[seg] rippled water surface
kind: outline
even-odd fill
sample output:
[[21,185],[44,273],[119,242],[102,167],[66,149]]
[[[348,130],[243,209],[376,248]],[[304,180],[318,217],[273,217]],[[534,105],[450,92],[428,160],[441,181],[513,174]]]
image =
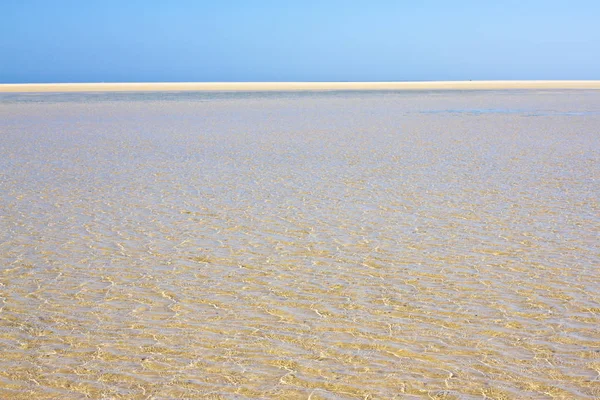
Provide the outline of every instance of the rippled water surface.
[[433,398],[438,399],[591,399],[600,397],[600,91],[506,91],[502,92],[193,93],[0,95],[0,399],[92,398],[339,399]]

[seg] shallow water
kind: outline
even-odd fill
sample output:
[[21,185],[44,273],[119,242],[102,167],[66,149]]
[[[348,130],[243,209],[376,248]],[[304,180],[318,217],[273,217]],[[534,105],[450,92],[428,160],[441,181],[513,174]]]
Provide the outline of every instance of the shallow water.
[[0,95],[0,398],[209,398],[238,399],[261,398],[319,399],[432,398],[445,399],[600,398],[600,203],[600,91],[531,91],[459,92],[193,93]]

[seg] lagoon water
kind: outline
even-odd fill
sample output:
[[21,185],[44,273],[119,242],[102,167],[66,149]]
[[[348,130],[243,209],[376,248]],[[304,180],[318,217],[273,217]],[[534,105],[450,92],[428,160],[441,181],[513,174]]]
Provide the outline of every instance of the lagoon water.
[[0,399],[102,398],[161,399],[198,398],[227,399],[418,399],[600,399],[600,91],[533,91],[429,92],[0,94]]

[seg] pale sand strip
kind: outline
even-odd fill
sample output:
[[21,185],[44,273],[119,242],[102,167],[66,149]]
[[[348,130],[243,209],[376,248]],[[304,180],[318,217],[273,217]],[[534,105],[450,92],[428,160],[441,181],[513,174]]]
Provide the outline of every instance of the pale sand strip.
[[600,89],[600,81],[429,81],[427,82],[190,82],[172,83],[168,82],[158,83],[62,83],[40,84],[0,84],[0,92],[115,92],[148,91],[321,91],[344,90],[490,90],[513,89]]

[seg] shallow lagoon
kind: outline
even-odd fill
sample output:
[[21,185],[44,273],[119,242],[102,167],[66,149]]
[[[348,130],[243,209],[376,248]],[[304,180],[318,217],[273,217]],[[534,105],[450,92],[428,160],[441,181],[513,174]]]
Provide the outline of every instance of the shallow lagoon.
[[260,93],[169,93],[0,95],[0,397],[5,398],[384,398],[600,398],[600,205],[598,200],[600,171],[600,91],[388,92]]

